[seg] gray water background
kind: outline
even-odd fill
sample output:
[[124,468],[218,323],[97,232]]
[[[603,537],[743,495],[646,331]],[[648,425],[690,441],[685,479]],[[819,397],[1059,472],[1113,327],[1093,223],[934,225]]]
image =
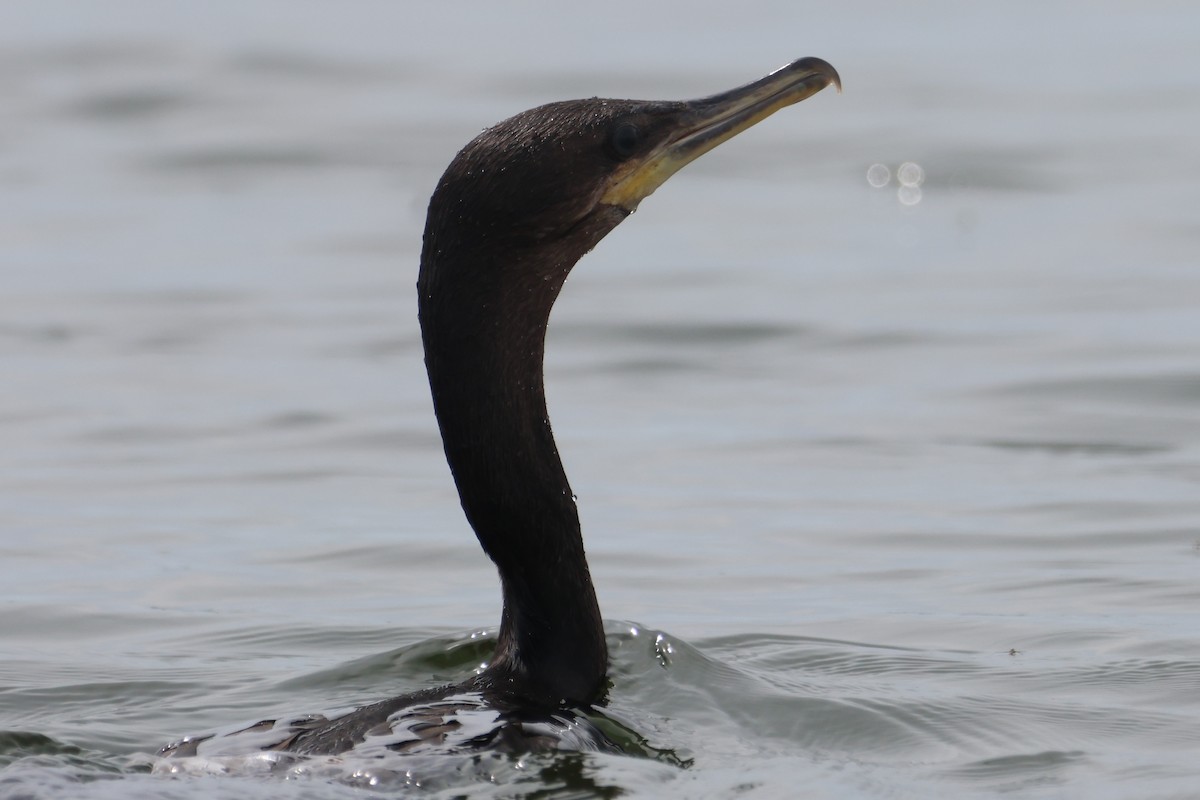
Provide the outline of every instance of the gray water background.
[[[728,89],[803,54],[825,57],[846,84],[782,112],[676,176],[577,267],[552,318],[546,368],[551,417],[574,486],[614,656],[610,714],[668,753],[656,759],[591,754],[398,762],[381,787],[396,794],[418,780],[428,796],[947,797],[1200,798],[1200,6],[1190,2],[640,4],[159,3],[6,3],[0,23],[0,797],[356,797],[354,759],[303,775],[147,775],[154,749],[174,737],[281,715],[327,710],[462,676],[487,655],[500,604],[496,578],[460,513],[432,418],[416,329],[413,288],[426,198],[451,155],[482,127],[539,102],[582,96],[684,98]],[[920,197],[867,185],[869,165],[924,167]]]

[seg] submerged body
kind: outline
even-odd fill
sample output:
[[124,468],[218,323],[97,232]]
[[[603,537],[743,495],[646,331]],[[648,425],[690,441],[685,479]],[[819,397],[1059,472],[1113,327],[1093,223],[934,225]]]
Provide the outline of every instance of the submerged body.
[[[368,705],[340,717],[262,722],[244,731],[266,736],[263,748],[307,754],[343,752],[372,736],[384,736],[392,750],[423,744],[445,745],[465,712],[490,709],[494,723],[487,731],[463,740],[462,746],[532,749],[554,729],[588,728],[582,710],[601,700],[606,685],[607,651],[599,608],[586,561],[574,497],[557,452],[546,409],[542,365],[549,312],[572,267],[664,181],[690,161],[778,110],[840,81],[834,68],[820,59],[805,58],[738,89],[695,101],[668,102],[592,99],[554,103],[523,112],[482,132],[453,159],[430,199],[418,285],[420,323],[433,399],[445,450],[468,521],[499,572],[504,601],[496,653],[485,670],[460,684],[430,689]],[[207,736],[164,747],[163,755],[194,755]],[[576,746],[606,747],[607,739],[593,726]]]

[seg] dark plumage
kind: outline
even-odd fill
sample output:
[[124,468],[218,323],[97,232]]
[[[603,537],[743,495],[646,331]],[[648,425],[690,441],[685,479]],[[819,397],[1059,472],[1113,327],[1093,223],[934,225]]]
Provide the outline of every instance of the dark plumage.
[[690,103],[592,99],[553,103],[520,113],[482,132],[454,158],[435,189],[429,206],[418,284],[420,322],[434,404],[446,452],[467,518],[500,573],[504,602],[496,654],[485,671],[459,685],[427,690],[369,705],[336,719],[314,718],[289,725],[272,746],[304,753],[337,753],[352,747],[370,733],[400,729],[434,731],[442,742],[457,710],[485,705],[502,713],[496,736],[467,743],[482,746],[515,741],[504,729],[536,719],[550,720],[599,701],[605,688],[607,653],[600,613],[586,561],[575,501],[557,452],[546,409],[542,367],[546,326],[551,309],[572,267],[675,171],[695,158],[782,107],[795,103],[840,80],[825,61],[810,58],[797,61],[754,83]]

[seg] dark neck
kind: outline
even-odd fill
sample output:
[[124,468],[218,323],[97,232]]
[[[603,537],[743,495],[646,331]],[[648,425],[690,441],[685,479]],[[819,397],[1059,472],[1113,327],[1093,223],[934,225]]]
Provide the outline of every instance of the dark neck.
[[492,684],[539,702],[592,702],[601,689],[608,662],[600,614],[585,556],[576,505],[551,433],[543,385],[544,338],[550,309],[573,262],[583,253],[549,255],[530,248],[499,254],[487,248],[437,248],[428,231],[419,282],[421,327],[434,405],[446,453],[468,521],[500,573],[504,605],[496,655],[486,674]]

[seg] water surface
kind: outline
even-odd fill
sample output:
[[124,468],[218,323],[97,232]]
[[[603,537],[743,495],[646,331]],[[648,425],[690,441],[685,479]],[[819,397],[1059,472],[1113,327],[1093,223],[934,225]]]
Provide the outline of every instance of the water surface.
[[[350,797],[372,775],[393,794],[414,783],[433,796],[936,797],[1190,797],[1200,782],[1200,230],[1200,65],[1194,4],[1044,4],[1023,13],[945,3],[820,8],[761,3],[716,12],[677,4],[608,4],[603,15],[556,6],[456,4],[440,11],[388,4],[213,3],[186,9],[128,0],[96,7],[51,3],[6,8],[0,30],[0,432],[0,797]],[[559,754],[309,764],[285,777],[248,762],[223,775],[150,775],[153,750],[177,736],[340,707],[462,677],[486,658],[498,615],[499,587],[459,511],[428,401],[412,296],[425,200],[452,153],[485,125],[542,101],[596,95],[680,98],[726,89],[804,54],[836,64],[846,85],[779,114],[676,176],[576,269],[552,318],[546,376],[556,433],[576,493],[613,653],[610,718],[642,738],[639,755]],[[918,195],[894,177],[904,161],[924,168]],[[891,180],[872,189],[866,172],[887,164]]]

